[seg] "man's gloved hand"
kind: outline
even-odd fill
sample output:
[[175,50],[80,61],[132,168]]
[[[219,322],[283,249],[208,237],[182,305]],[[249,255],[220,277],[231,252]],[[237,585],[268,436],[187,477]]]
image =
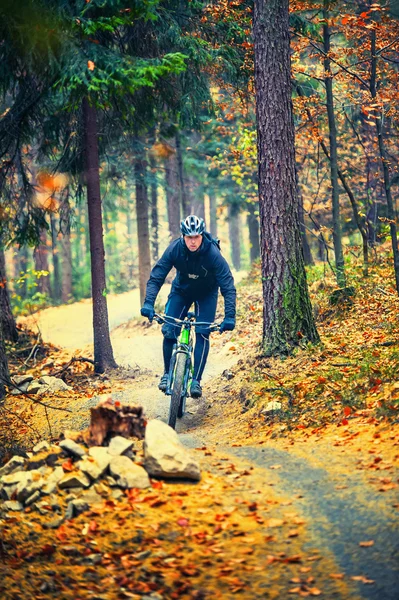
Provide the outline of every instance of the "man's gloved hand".
[[155,310],[153,305],[146,301],[141,309],[141,315],[148,318],[149,321],[152,322],[155,314]]
[[222,333],[225,331],[232,331],[235,327],[235,319],[231,318],[225,318],[222,322],[219,329],[220,333]]

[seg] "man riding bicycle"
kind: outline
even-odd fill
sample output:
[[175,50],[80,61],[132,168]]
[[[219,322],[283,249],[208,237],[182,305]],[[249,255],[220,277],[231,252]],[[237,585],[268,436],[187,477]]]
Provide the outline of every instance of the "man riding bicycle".
[[[218,244],[205,229],[205,221],[192,214],[181,222],[181,237],[173,241],[153,268],[147,285],[146,297],[140,313],[152,322],[155,312],[154,306],[157,295],[171,269],[175,267],[177,271],[165,309],[166,315],[183,320],[194,303],[196,320],[212,323],[215,317],[219,287],[224,298],[224,319],[220,326],[220,332],[235,329],[236,293],[233,276],[227,263],[220,251]],[[209,327],[199,326],[196,331],[196,340],[194,352],[194,371],[190,391],[193,398],[201,398],[202,390],[200,383],[209,351]],[[163,345],[164,373],[159,384],[159,389],[165,392],[167,388],[169,367],[174,345],[179,334],[180,327],[166,322],[161,329],[164,337]]]

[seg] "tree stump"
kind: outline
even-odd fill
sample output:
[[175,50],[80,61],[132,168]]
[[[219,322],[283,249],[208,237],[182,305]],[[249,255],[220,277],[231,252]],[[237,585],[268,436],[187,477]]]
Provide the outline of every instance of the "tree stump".
[[110,397],[106,401],[91,409],[91,420],[89,428],[83,434],[84,442],[89,446],[101,446],[108,442],[115,435],[120,435],[127,438],[134,437],[143,440],[146,423],[141,406],[132,406],[122,405],[118,402],[113,402]]

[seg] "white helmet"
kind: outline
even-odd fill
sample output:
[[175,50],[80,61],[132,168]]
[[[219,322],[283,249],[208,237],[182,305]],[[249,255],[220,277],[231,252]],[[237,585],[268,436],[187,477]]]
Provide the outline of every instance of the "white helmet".
[[189,215],[186,219],[181,221],[180,230],[183,236],[192,236],[201,235],[205,230],[205,223],[203,219],[198,217],[194,215]]

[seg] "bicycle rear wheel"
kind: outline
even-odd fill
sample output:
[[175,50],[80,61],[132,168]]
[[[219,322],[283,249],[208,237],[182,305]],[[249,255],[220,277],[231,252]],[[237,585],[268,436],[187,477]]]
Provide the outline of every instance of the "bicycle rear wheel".
[[181,398],[184,386],[184,379],[186,367],[187,357],[186,353],[178,353],[176,357],[176,363],[174,376],[173,380],[171,398],[168,422],[168,425],[174,429],[175,427],[176,421],[178,414]]

